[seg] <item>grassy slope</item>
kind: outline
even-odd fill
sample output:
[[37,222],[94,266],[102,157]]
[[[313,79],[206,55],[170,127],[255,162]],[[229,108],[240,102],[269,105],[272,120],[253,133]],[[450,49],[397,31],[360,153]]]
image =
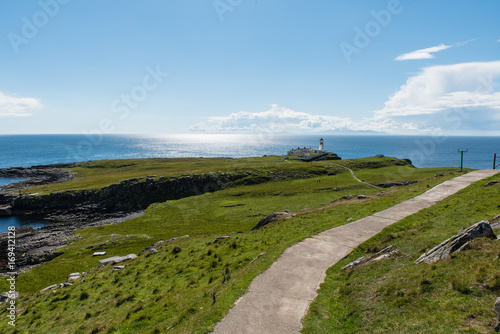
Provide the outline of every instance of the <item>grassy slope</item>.
[[[492,178],[477,183],[453,196],[386,229],[380,234],[364,243],[350,255],[328,270],[327,278],[319,291],[319,295],[311,305],[304,323],[303,333],[491,333],[496,321],[493,304],[500,291],[500,245],[497,240],[477,239],[472,244],[472,249],[453,255],[451,259],[432,264],[414,264],[415,260],[424,252],[465,228],[481,220],[490,219],[500,213],[498,198],[500,186],[484,187]],[[367,265],[351,271],[341,271],[341,267],[361,256],[371,254],[391,244],[399,250],[399,254],[394,258]]]
[[[347,170],[337,175],[287,181],[275,181],[257,185],[231,188],[221,191],[150,206],[145,216],[119,224],[87,229],[79,231],[80,239],[62,249],[65,254],[18,277],[17,286],[22,295],[19,306],[22,310],[19,316],[17,329],[47,333],[88,333],[100,327],[103,332],[111,332],[115,329],[122,333],[155,331],[163,333],[170,327],[176,333],[204,333],[220,320],[234,302],[244,291],[253,278],[274,262],[286,248],[312,234],[345,223],[348,218],[357,219],[388,207],[417,194],[454,175],[448,173],[438,178],[433,177],[436,173],[451,170],[439,169],[420,170],[408,167],[394,166],[389,159],[384,159],[384,167],[362,173],[365,181],[375,180],[385,182],[420,179],[425,181],[411,186],[390,188],[383,193],[354,182]],[[105,250],[109,256],[136,253],[159,240],[189,234],[190,238],[180,239],[159,248],[159,253],[149,256],[144,253],[138,259],[128,263],[125,271],[115,272],[109,267],[96,268],[97,259],[91,256],[95,250]],[[37,293],[42,288],[53,283],[62,282],[68,274],[75,271],[90,271],[83,283],[51,293]],[[297,216],[260,231],[249,231],[263,216],[285,209],[296,212]],[[292,165],[286,164],[278,168],[326,168],[328,161],[309,164]],[[351,200],[329,203],[347,195],[364,194],[370,196],[366,201]],[[232,237],[219,244],[210,244],[217,235],[228,234]],[[231,269],[232,279],[223,285],[221,270]],[[5,318],[6,312],[3,307],[0,316],[0,330],[7,330]],[[210,291],[217,291],[217,302],[213,306]],[[7,289],[6,281],[1,281],[0,288],[3,292]],[[256,261],[250,262],[263,252],[267,253]]]
[[298,162],[294,162],[290,166],[282,157],[276,156],[271,156],[260,158],[244,158],[240,159],[220,158],[181,158],[169,159],[165,158],[118,160],[111,160],[95,161],[79,163],[77,167],[69,169],[77,173],[76,177],[70,180],[61,183],[42,186],[31,187],[28,192],[42,194],[56,191],[90,189],[100,188],[129,179],[146,177],[173,176],[192,174],[197,174],[222,171],[229,172],[247,171],[259,168],[273,169],[285,164],[287,164],[287,168],[293,168],[302,169],[306,167]]

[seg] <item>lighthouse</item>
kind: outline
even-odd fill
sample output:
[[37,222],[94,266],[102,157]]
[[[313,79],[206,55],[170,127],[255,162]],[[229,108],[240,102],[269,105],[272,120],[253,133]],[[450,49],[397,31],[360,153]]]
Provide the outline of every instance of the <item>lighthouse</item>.
[[319,148],[320,152],[322,150],[324,150],[324,141],[322,137],[319,142]]

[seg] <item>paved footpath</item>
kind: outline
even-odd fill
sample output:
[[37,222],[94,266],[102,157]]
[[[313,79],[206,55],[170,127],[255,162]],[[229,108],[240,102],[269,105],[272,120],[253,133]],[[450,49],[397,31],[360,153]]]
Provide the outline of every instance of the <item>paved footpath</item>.
[[302,319],[305,315],[311,302],[315,299],[319,285],[323,282],[326,275],[326,270],[350,253],[357,246],[380,232],[386,227],[400,220],[434,204],[466,187],[472,183],[500,172],[500,170],[477,170],[444,182],[422,194],[385,210],[351,223],[330,229],[298,243],[287,249],[277,261],[266,271],[255,278],[249,287],[249,291],[239,299],[226,317],[215,327],[214,334],[240,334],[247,333],[270,334],[299,333],[302,327]]

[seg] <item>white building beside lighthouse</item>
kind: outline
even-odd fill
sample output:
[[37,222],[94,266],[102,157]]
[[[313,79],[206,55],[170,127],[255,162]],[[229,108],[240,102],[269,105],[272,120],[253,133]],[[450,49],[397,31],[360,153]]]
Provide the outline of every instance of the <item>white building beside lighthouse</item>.
[[301,148],[299,147],[296,149],[292,149],[286,153],[288,154],[286,155],[292,156],[296,156],[302,158],[307,157],[318,154],[327,153],[327,152],[324,148],[324,141],[322,137],[319,142],[319,149],[312,149],[311,147],[307,148],[305,147]]

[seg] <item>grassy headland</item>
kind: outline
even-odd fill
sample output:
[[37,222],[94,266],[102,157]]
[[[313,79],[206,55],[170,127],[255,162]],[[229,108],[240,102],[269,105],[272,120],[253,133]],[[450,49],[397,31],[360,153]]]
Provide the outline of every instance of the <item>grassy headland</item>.
[[[253,171],[249,178],[236,181],[225,189],[216,192],[150,205],[144,216],[118,224],[84,229],[77,232],[79,239],[59,250],[65,253],[49,262],[21,274],[17,279],[17,288],[21,295],[17,305],[19,310],[16,329],[20,333],[132,333],[206,333],[228,312],[231,306],[246,290],[252,279],[271,265],[286,248],[311,235],[382,210],[421,193],[431,187],[457,175],[454,168],[415,169],[403,160],[388,158],[371,158],[351,160],[309,162],[285,161],[280,157],[243,159],[157,159],[91,162],[82,164],[74,170],[79,174],[70,181],[34,189],[33,192],[45,192],[99,188],[131,178],[173,176],[194,173]],[[98,258],[92,257],[94,251],[107,251],[107,256],[141,254],[138,258],[125,263],[125,270],[114,271],[112,266],[97,267]],[[63,282],[70,272],[88,272],[77,284],[51,292],[37,292],[48,285]],[[287,210],[291,213],[269,227],[256,231],[250,231],[260,219],[274,212]],[[359,178],[370,183],[399,183],[408,185],[389,187],[382,191],[358,182],[341,165],[352,168]],[[158,247],[158,254],[140,251],[158,241],[188,235]],[[0,307],[0,329],[4,332],[14,332],[7,324],[7,308]],[[7,291],[7,282],[1,280],[0,291]],[[214,243],[217,236],[231,237]],[[367,199],[356,199],[362,193]],[[419,181],[409,185],[404,181]],[[230,280],[224,273],[230,270]]]

